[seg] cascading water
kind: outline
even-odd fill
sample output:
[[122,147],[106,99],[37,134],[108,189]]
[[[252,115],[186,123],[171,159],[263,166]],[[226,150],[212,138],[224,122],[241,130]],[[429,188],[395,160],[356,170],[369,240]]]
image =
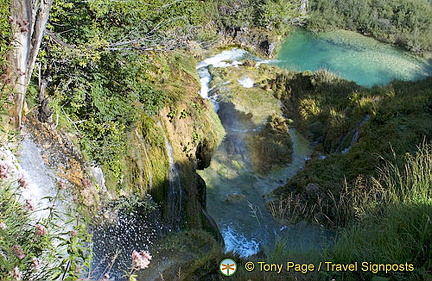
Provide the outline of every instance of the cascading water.
[[17,191],[22,204],[32,211],[30,217],[32,224],[40,224],[46,227],[46,230],[53,235],[52,243],[56,247],[55,252],[58,258],[66,258],[68,255],[65,244],[61,246],[61,239],[68,239],[68,233],[73,229],[74,225],[71,221],[71,214],[75,207],[70,194],[67,189],[60,188],[60,180],[53,171],[45,164],[41,150],[31,138],[29,134],[26,134],[20,144],[19,155],[18,160],[7,146],[0,149],[0,159],[9,165],[11,169],[11,181],[19,183],[20,187]]
[[243,49],[236,49],[228,50],[224,51],[212,57],[206,59],[197,64],[196,68],[199,76],[201,85],[200,94],[204,99],[209,99],[213,104],[217,113],[219,106],[217,100],[218,96],[209,94],[212,90],[209,85],[212,79],[211,75],[209,71],[209,66],[218,67],[238,66],[243,63],[237,60],[249,58],[258,60],[260,60]]
[[[165,133],[163,134],[169,162],[169,181],[168,204],[168,213],[170,217],[170,223],[172,227],[179,228],[180,221],[181,221],[183,193],[181,184],[181,180],[177,164],[175,163],[173,155],[173,149]],[[158,126],[163,130],[162,126],[160,122],[157,122]]]
[[21,143],[22,149],[20,159],[20,165],[28,181],[28,187],[22,190],[22,198],[33,205],[36,211],[35,213],[39,219],[48,217],[50,208],[53,208],[56,203],[49,199],[52,198],[56,198],[57,191],[56,177],[53,172],[46,166],[39,150],[35,143],[30,138],[26,137]]
[[[169,184],[167,208],[168,208],[169,220],[168,225],[161,224],[161,214],[157,208],[149,208],[149,204],[155,204],[149,199],[144,201],[137,198],[136,202],[130,198],[124,198],[111,203],[99,216],[97,220],[101,222],[97,224],[91,229],[94,238],[92,238],[94,255],[92,269],[93,272],[92,277],[97,280],[103,278],[105,274],[109,274],[111,280],[126,280],[124,276],[126,271],[131,268],[131,254],[133,250],[138,251],[147,250],[160,238],[167,233],[174,230],[179,230],[182,214],[182,206],[183,194],[180,176],[178,168],[174,160],[173,149],[165,133],[163,133],[169,164]],[[144,147],[144,152],[147,162],[150,163],[145,144],[144,139],[136,132],[137,137],[141,142]],[[152,186],[152,174],[149,170],[150,186]],[[161,123],[158,122],[161,131],[164,132]]]
[[[364,125],[364,123],[370,119],[370,115],[368,114],[366,114],[361,121],[356,127],[353,131],[348,132],[342,139],[341,143],[336,150],[336,152],[340,152],[343,154],[345,154],[350,151],[353,146],[358,140],[360,132],[360,128]],[[349,145],[345,148],[343,148],[344,145],[347,139],[351,134],[352,134],[352,136]]]
[[[288,243],[290,247],[310,248],[311,244],[316,245],[320,243],[321,231],[309,225],[289,225],[282,228],[273,219],[266,207],[265,196],[274,189],[282,184],[304,166],[305,161],[311,152],[309,145],[293,128],[289,130],[293,145],[293,162],[286,167],[263,177],[255,174],[251,169],[250,157],[246,142],[247,137],[262,130],[262,125],[255,125],[240,119],[235,107],[225,102],[219,105],[216,97],[207,94],[213,92],[209,85],[212,78],[208,70],[209,66],[216,67],[236,67],[242,64],[239,60],[251,59],[257,61],[257,68],[263,61],[242,50],[234,49],[230,51],[225,51],[198,64],[197,68],[200,79],[202,83],[201,96],[211,99],[219,109],[218,114],[227,134],[224,141],[213,156],[210,167],[199,173],[205,179],[207,186],[207,205],[209,214],[214,218],[220,229],[224,239],[226,252],[233,252],[244,258],[254,254],[264,247],[271,247],[277,237],[289,237]],[[247,76],[242,76],[237,81],[242,87],[250,89],[254,87],[254,80]]]

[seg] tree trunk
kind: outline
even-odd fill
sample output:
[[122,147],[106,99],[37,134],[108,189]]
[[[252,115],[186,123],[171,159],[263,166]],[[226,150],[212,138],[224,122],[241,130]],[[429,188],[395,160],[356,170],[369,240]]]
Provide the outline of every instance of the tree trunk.
[[17,128],[21,128],[22,118],[22,113],[24,105],[25,96],[40,47],[53,0],[11,0],[11,25],[13,36],[12,49],[8,57],[9,65],[8,74],[14,78],[14,101],[13,116],[15,119],[15,124]]

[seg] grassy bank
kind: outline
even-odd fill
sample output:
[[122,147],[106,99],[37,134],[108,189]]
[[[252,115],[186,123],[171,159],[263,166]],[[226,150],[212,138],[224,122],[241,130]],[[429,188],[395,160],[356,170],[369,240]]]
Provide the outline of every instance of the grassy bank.
[[287,196],[298,195],[306,202],[320,205],[308,215],[311,219],[332,225],[344,225],[344,221],[349,220],[346,215],[338,214],[339,210],[334,208],[334,204],[340,201],[345,193],[346,185],[366,184],[370,181],[369,176],[376,175],[376,168],[382,163],[382,159],[390,159],[395,155],[396,161],[400,163],[402,155],[415,151],[418,144],[432,135],[431,118],[429,109],[431,105],[431,79],[414,82],[395,82],[383,87],[375,87],[371,89],[362,88],[351,82],[341,80],[332,74],[319,72],[314,74],[308,72],[301,74],[285,74],[276,79],[282,87],[287,89],[281,98],[285,106],[286,115],[294,120],[294,125],[315,144],[316,152],[308,162],[306,168],[290,180],[287,185],[278,189],[275,193]]
[[384,86],[367,89],[339,78],[333,74],[323,71],[298,73],[284,72],[268,83],[268,87],[280,96],[284,106],[285,115],[294,120],[293,125],[315,144],[315,152],[303,170],[274,192],[279,199],[269,205],[275,210],[289,210],[277,213],[278,218],[290,221],[307,220],[341,230],[337,243],[323,254],[323,258],[341,263],[360,262],[364,261],[376,264],[412,264],[414,270],[399,269],[388,272],[373,269],[361,270],[354,273],[328,273],[342,280],[373,280],[373,276],[391,277],[395,280],[425,280],[431,277],[430,250],[431,214],[431,154],[432,118],[430,109],[432,105],[432,78],[414,82],[394,82]]

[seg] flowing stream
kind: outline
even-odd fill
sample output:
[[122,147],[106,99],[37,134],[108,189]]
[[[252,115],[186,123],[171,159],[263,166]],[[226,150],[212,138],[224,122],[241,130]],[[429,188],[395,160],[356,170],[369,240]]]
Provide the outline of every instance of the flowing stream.
[[[211,65],[215,67],[239,66],[239,60],[249,59],[260,60],[243,50],[235,49],[230,51],[225,51],[198,64],[197,68],[202,85],[201,94],[204,98],[210,98],[214,103],[226,132],[226,137],[213,156],[210,167],[199,173],[207,183],[207,206],[209,214],[215,219],[223,236],[226,247],[224,251],[237,253],[242,257],[247,257],[257,253],[265,248],[271,248],[277,238],[285,238],[289,247],[304,250],[320,245],[323,241],[323,231],[317,227],[301,223],[296,225],[279,225],[273,219],[266,206],[268,193],[277,187],[285,183],[287,179],[303,168],[305,161],[310,155],[312,151],[307,141],[303,138],[292,127],[289,131],[293,144],[293,162],[286,167],[272,172],[266,176],[259,176],[252,171],[250,156],[245,140],[250,133],[261,130],[261,126],[251,127],[235,117],[235,108],[224,103],[218,104],[217,97],[211,95],[212,90],[208,87],[211,77],[207,68]],[[253,88],[253,80],[248,77],[241,77],[237,82],[245,88]]]
[[53,207],[56,203],[50,199],[57,197],[57,193],[58,191],[56,182],[57,180],[52,170],[48,168],[45,164],[39,149],[33,141],[29,137],[25,137],[21,144],[22,148],[21,150],[20,165],[28,181],[28,187],[22,190],[22,198],[34,206],[35,211],[35,215],[40,219],[49,217],[49,209]]
[[[165,133],[163,133],[164,140],[169,163],[169,186],[167,202],[168,207],[169,219],[168,225],[161,224],[161,216],[157,209],[150,212],[145,205],[138,204],[138,206],[131,204],[130,199],[119,200],[107,207],[98,219],[102,222],[94,226],[92,230],[94,255],[93,264],[93,279],[99,280],[103,278],[106,273],[110,276],[109,280],[126,280],[124,271],[131,267],[131,255],[132,251],[148,250],[151,245],[168,232],[180,230],[179,226],[182,215],[182,208],[183,192],[178,168],[174,160],[173,149]],[[138,139],[142,140],[142,145],[145,146],[145,140],[137,133]],[[150,278],[138,280],[152,280],[157,277],[147,277],[140,278]],[[162,125],[158,122],[158,126],[163,130]],[[144,147],[145,156],[148,157],[147,152]],[[164,262],[159,260],[159,263]]]
[[[257,60],[257,68],[262,63],[269,63],[281,67],[300,71],[326,69],[361,85],[368,86],[385,84],[395,79],[406,80],[416,80],[431,74],[431,62],[414,56],[409,53],[367,37],[349,31],[337,31],[315,35],[302,29],[296,29],[284,45],[276,61],[264,61],[240,49],[235,49],[224,51],[199,63],[197,69],[201,84],[201,96],[212,101],[226,131],[226,136],[213,157],[210,167],[199,173],[207,183],[207,206],[209,214],[215,219],[224,238],[227,252],[236,252],[243,258],[252,255],[264,248],[271,248],[277,238],[285,239],[289,247],[304,250],[319,247],[324,243],[328,234],[325,230],[303,223],[295,225],[280,225],[275,222],[266,207],[269,192],[282,185],[302,168],[312,151],[307,141],[292,128],[288,130],[293,143],[293,162],[286,167],[272,172],[266,176],[259,176],[252,171],[250,157],[245,141],[248,135],[253,131],[259,131],[260,127],[249,127],[235,117],[235,106],[227,106],[227,103],[218,103],[217,89],[210,89],[211,76],[209,68],[230,67],[228,71],[236,71],[235,67],[241,65],[241,60]],[[338,151],[345,154],[357,141],[360,128],[370,117],[366,115],[361,123],[348,134]],[[250,77],[242,76],[237,81],[243,88],[254,88],[254,81]],[[234,81],[225,81],[226,85]]]

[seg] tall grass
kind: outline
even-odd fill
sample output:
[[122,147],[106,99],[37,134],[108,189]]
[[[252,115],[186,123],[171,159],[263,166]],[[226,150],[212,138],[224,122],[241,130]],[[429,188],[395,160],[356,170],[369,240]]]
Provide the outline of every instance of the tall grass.
[[432,189],[431,185],[432,179],[432,145],[424,143],[419,146],[418,150],[414,155],[406,154],[404,164],[401,168],[393,162],[387,161],[383,167],[379,169],[379,177],[373,180],[375,188],[385,190],[387,204],[410,203],[430,203],[432,194]]
[[368,187],[371,198],[351,198],[353,206],[362,211],[363,217],[356,223],[342,231],[340,239],[327,253],[329,259],[338,262],[369,262],[381,264],[413,264],[415,271],[410,270],[374,273],[366,271],[339,274],[346,280],[368,280],[374,275],[385,277],[391,277],[395,280],[430,280],[432,271],[432,144],[422,143],[415,154],[406,154],[403,164],[398,165],[395,161],[386,161],[379,170],[378,176],[371,181]]

